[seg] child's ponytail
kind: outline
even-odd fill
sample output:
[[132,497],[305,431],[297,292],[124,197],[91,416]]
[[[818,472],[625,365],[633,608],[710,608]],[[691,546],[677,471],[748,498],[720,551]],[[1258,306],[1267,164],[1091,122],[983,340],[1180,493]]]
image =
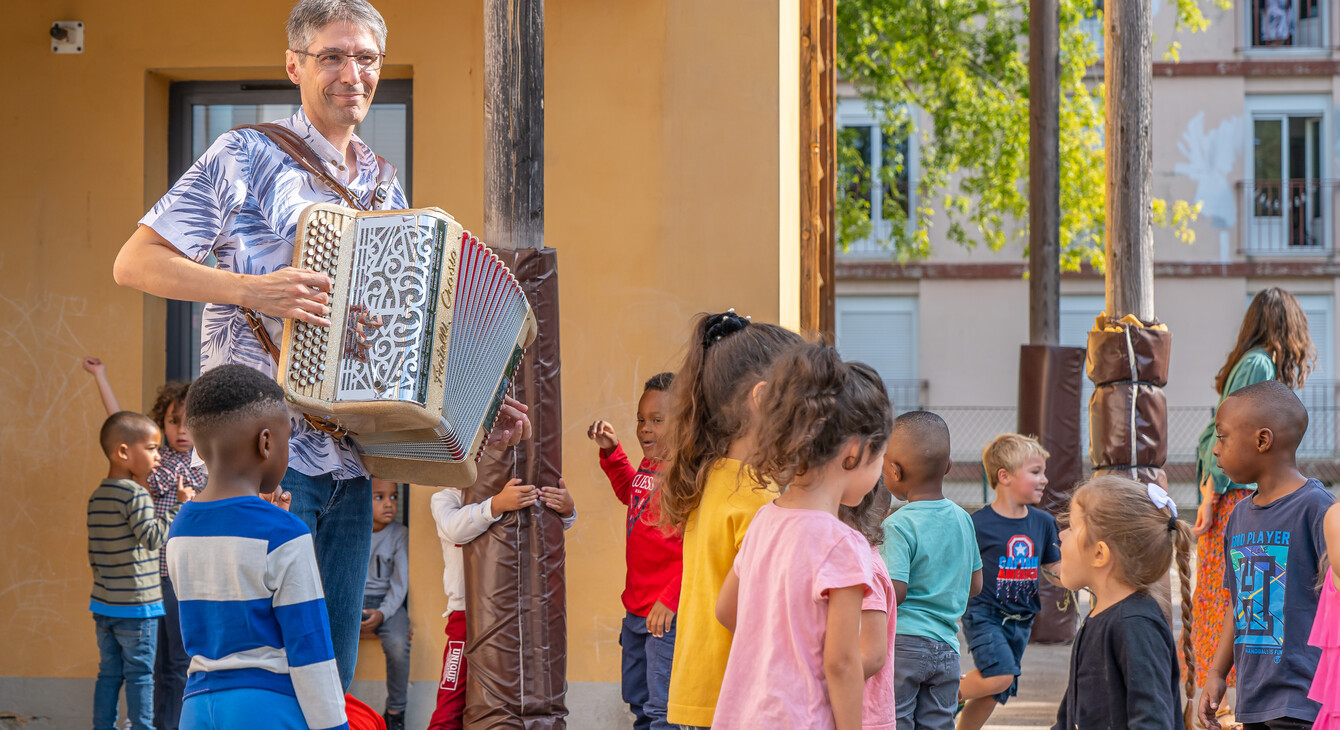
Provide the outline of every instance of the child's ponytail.
[[671,412],[668,426],[669,456],[659,490],[661,505],[661,524],[682,530],[690,514],[698,507],[711,465],[726,455],[732,441],[740,435],[748,422],[748,410],[743,400],[778,354],[802,342],[799,335],[776,325],[753,324],[731,311],[712,315],[703,314],[696,319],[683,364],[674,377],[671,389]]
[[1191,554],[1195,541],[1191,528],[1185,521],[1176,520],[1175,527],[1174,544],[1175,556],[1180,586],[1182,622],[1182,633],[1180,639],[1180,645],[1186,668],[1184,684],[1187,701],[1184,711],[1184,721],[1187,727],[1194,727],[1196,708],[1194,701],[1196,687],[1195,680],[1197,671],[1195,654],[1192,642],[1193,608]]
[[770,480],[783,485],[791,484],[792,479],[833,460],[851,438],[857,438],[862,446],[859,462],[841,464],[844,469],[855,469],[887,443],[892,427],[892,410],[885,386],[877,373],[864,363],[845,363],[835,349],[819,344],[808,344],[794,349],[776,361],[765,376],[767,383],[759,404],[758,419],[767,427],[760,432],[758,452],[749,462],[759,481]]

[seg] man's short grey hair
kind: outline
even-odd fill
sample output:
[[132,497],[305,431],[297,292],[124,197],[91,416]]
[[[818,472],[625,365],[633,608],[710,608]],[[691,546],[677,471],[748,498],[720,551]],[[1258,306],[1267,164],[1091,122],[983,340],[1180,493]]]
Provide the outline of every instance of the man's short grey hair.
[[367,0],[299,0],[290,13],[286,26],[289,48],[295,50],[306,50],[318,32],[333,22],[345,21],[364,27],[372,33],[381,52],[385,52],[387,29],[381,14]]

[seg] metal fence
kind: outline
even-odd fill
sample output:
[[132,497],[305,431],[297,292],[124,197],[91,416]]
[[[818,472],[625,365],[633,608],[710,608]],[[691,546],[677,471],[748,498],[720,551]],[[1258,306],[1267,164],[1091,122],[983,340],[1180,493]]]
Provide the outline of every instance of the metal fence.
[[[1017,427],[1017,409],[1011,406],[943,406],[925,408],[943,417],[950,430],[952,467],[945,483],[946,496],[965,506],[976,506],[990,502],[993,498],[986,483],[981,463],[981,452],[985,445],[998,434],[1014,432]],[[1340,408],[1335,404],[1335,381],[1310,383],[1301,395],[1309,411],[1309,429],[1298,451],[1300,466],[1307,475],[1316,477],[1326,483],[1340,482],[1340,435],[1336,432]],[[1170,492],[1180,506],[1194,508],[1198,501],[1195,479],[1195,464],[1199,437],[1213,418],[1213,407],[1169,407],[1168,412],[1168,458],[1165,466],[1169,479]],[[1089,446],[1087,439],[1081,444],[1086,464]]]

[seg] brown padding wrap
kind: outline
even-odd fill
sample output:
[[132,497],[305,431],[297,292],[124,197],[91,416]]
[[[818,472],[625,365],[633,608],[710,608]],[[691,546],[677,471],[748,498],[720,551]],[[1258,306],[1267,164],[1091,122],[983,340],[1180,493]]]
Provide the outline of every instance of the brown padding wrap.
[[1171,333],[1166,330],[1126,326],[1121,332],[1107,331],[1089,332],[1086,362],[1086,373],[1090,380],[1098,384],[1126,381],[1139,381],[1161,387],[1167,384],[1171,347]]
[[1123,382],[1098,385],[1091,396],[1089,407],[1090,429],[1090,459],[1095,469],[1119,466],[1145,466],[1160,467],[1165,463],[1167,455],[1167,412],[1166,399],[1161,387],[1142,383]]
[[[465,546],[467,621],[467,728],[564,728],[566,714],[566,634],[563,527],[560,519],[554,512],[540,505],[505,515],[482,536]],[[468,502],[479,502],[497,493],[513,474],[535,486],[556,486],[562,473],[558,287],[555,249],[496,250],[520,281],[538,320],[539,335],[523,359],[515,384],[515,398],[527,404],[535,435],[502,458],[487,450],[476,483],[466,492]]]
[[[1048,481],[1039,507],[1057,516],[1068,510],[1070,493],[1082,478],[1083,469],[1080,439],[1082,393],[1085,353],[1084,349],[1038,345],[1024,345],[1020,351],[1018,433],[1036,435],[1049,453],[1046,474]],[[1030,640],[1035,643],[1067,643],[1073,640],[1077,624],[1077,613],[1073,601],[1067,601],[1065,590],[1054,587],[1044,579],[1040,585],[1041,612],[1034,621]]]

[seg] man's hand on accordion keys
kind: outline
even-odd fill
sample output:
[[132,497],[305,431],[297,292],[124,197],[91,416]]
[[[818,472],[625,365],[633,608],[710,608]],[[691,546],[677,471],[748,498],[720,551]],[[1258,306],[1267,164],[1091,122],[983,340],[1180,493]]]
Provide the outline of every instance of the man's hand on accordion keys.
[[240,304],[245,307],[268,315],[285,319],[292,319],[315,325],[330,327],[329,312],[331,281],[327,275],[312,270],[294,267],[286,267],[264,275],[242,276],[244,295]]
[[500,409],[486,444],[489,448],[500,449],[509,448],[532,437],[532,426],[527,414],[528,406],[510,397],[504,397],[504,402]]

